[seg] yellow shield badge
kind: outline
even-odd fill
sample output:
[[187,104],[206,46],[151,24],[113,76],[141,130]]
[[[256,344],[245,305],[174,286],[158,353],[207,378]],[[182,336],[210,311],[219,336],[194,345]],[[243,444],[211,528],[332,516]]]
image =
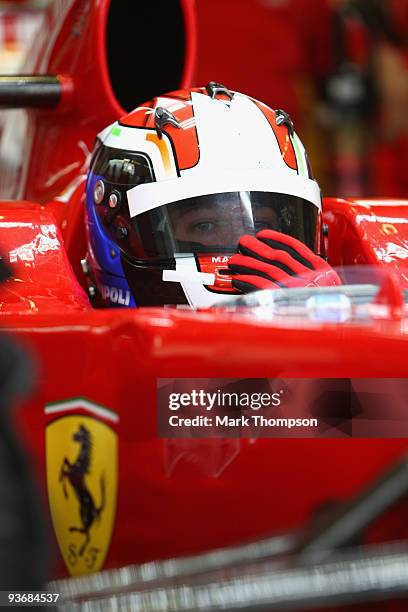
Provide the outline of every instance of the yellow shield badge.
[[[48,424],[46,428],[46,454],[48,494],[53,525],[60,550],[68,570],[74,576],[99,571],[102,567],[110,546],[116,512],[118,461],[117,434],[111,426],[106,423],[107,420],[118,421],[117,416],[106,409],[83,399],[79,398],[47,406],[46,413],[55,415],[65,413]],[[99,417],[103,415],[103,419],[89,416],[83,412],[92,413]],[[74,410],[78,414],[66,414]]]

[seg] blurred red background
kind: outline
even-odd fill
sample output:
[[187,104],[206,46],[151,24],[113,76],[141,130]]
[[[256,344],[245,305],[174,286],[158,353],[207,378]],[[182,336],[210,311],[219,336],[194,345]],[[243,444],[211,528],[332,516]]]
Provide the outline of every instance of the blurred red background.
[[262,100],[273,107],[288,110],[295,122],[295,126],[306,145],[317,177],[327,195],[408,197],[408,174],[405,168],[408,149],[408,0],[196,0],[199,32],[199,57],[197,82],[201,84],[215,80]]

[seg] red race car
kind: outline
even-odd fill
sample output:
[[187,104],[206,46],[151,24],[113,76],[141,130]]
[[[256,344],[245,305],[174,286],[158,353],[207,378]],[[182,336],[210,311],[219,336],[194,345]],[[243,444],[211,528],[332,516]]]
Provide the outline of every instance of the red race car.
[[[177,176],[203,162],[204,147],[196,148],[197,159],[185,157],[182,168],[172,162],[178,138],[196,138],[199,130],[186,106],[185,91],[192,93],[202,117],[206,117],[206,103],[216,99],[232,112],[234,103],[246,108],[248,98],[215,83],[191,90],[195,59],[195,19],[191,0],[160,2],[154,14],[149,6],[131,2],[124,15],[121,1],[55,0],[47,11],[44,29],[35,41],[23,76],[0,80],[0,104],[10,109],[0,145],[0,250],[12,276],[0,288],[1,325],[31,352],[37,363],[37,388],[20,410],[19,427],[38,469],[59,554],[55,577],[76,576],[149,561],[199,553],[299,527],[326,501],[348,498],[406,451],[407,428],[401,415],[395,427],[373,428],[363,426],[352,429],[331,422],[317,434],[267,438],[253,434],[243,437],[173,438],[158,430],[157,401],[169,380],[200,379],[204,389],[210,380],[283,381],[321,379],[382,379],[363,384],[363,393],[373,385],[386,393],[391,379],[403,379],[408,372],[405,290],[408,280],[408,201],[321,199],[288,115],[252,104],[266,124],[274,122],[275,145],[290,172],[309,185],[307,198],[316,221],[307,252],[319,247],[324,273],[332,273],[330,282],[286,284],[280,276],[267,285],[256,243],[245,243],[228,268],[231,252],[223,253],[213,239],[200,257],[192,251],[201,268],[193,270],[213,297],[205,309],[194,311],[162,296],[139,300],[141,286],[121,284],[118,273],[101,263],[103,257],[122,262],[143,267],[141,260],[176,256],[187,236],[164,236],[173,250],[149,251],[139,226],[119,208],[125,192],[131,209],[134,172],[155,172],[156,181],[144,181],[143,222],[155,223],[159,229],[179,191],[160,182],[159,171]],[[278,190],[285,195],[286,226],[273,227],[299,243],[302,237],[294,231],[295,192],[286,185],[283,168]],[[402,509],[391,520],[373,530],[372,539],[381,541],[405,537]],[[219,173],[225,184],[220,191],[269,192],[261,178],[257,189],[236,165],[239,187],[227,187],[226,172]],[[155,158],[150,168],[144,147],[126,142],[131,130],[151,133],[145,140]],[[170,285],[195,283],[190,270],[169,266]],[[267,290],[247,294],[248,259],[256,260],[254,288]],[[270,232],[271,217],[259,217],[251,231]],[[98,223],[105,228],[105,252],[92,233]],[[115,138],[122,139],[119,154],[104,156]],[[211,229],[208,219],[198,219],[193,226],[202,233]],[[108,178],[118,165],[130,182]],[[256,198],[239,205],[255,215]],[[145,294],[155,296],[148,279],[144,276]],[[155,208],[147,203],[157,185]],[[159,92],[179,91],[155,99]],[[221,109],[218,124],[225,127]],[[111,283],[100,275],[110,273]]]

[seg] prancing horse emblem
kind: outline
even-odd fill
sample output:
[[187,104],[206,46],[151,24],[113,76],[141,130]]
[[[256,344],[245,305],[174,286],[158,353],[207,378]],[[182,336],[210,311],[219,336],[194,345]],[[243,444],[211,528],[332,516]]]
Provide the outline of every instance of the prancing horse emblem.
[[118,435],[116,428],[120,417],[108,409],[85,398],[71,398],[64,401],[47,405],[44,410],[49,419],[45,431],[45,443],[48,497],[51,516],[55,534],[63,560],[70,575],[78,576],[96,572],[101,570],[109,553],[110,545],[114,530],[118,489]]
[[100,505],[96,506],[94,499],[85,481],[85,477],[90,471],[92,448],[92,438],[90,432],[82,423],[71,438],[80,445],[79,452],[75,462],[71,463],[65,456],[60,471],[59,481],[62,483],[65,499],[68,499],[68,492],[66,484],[66,478],[72,487],[79,503],[81,526],[69,526],[69,532],[76,532],[84,534],[85,539],[79,551],[79,556],[83,555],[90,541],[90,530],[95,521],[100,519],[101,514],[105,508],[106,500],[106,487],[104,474],[100,478],[100,488],[101,498]]

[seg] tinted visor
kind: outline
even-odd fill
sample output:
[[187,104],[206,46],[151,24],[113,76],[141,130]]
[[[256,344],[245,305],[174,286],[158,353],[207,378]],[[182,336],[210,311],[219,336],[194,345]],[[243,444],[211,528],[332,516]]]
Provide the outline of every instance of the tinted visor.
[[201,196],[187,199],[159,207],[132,218],[136,248],[133,255],[139,258],[167,259],[173,257],[175,253],[236,252],[239,240],[243,234],[255,235],[261,229],[272,229],[297,238],[313,250],[315,249],[318,212],[317,206],[301,198],[278,193],[243,191]]

